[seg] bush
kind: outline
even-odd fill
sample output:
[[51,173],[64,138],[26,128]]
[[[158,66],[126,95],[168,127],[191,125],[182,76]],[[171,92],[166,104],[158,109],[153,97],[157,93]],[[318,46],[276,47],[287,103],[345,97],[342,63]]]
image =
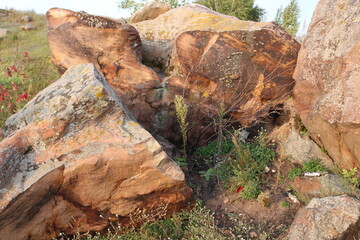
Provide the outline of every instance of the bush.
[[264,15],[265,14],[265,10],[256,6],[254,6],[254,0],[239,0],[235,1],[227,0],[197,0],[196,3],[203,5],[217,12],[222,13],[226,15],[234,16],[240,19],[241,20],[260,21]]

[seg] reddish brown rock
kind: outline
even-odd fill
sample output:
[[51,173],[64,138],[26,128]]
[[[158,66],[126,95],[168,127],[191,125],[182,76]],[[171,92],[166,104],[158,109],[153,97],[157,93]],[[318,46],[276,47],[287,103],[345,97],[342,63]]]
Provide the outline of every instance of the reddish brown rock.
[[[120,96],[126,105],[147,129],[151,128],[150,124],[153,120],[153,110],[150,104],[154,101],[152,91],[159,87],[161,81],[155,72],[141,63],[142,57],[142,44],[138,33],[135,28],[129,25],[106,18],[62,9],[54,8],[47,11],[47,18],[49,27],[48,38],[51,51],[53,55],[52,60],[63,73],[68,68],[75,65],[85,63],[92,63],[101,71],[105,78]],[[143,118],[139,117],[143,114]]]
[[[173,103],[174,95],[183,94],[191,110],[189,114],[189,143],[194,144],[205,141],[216,132],[220,119],[231,117],[247,127],[276,109],[291,93],[294,81],[292,77],[299,45],[291,36],[275,24],[242,21],[236,18],[217,13],[199,5],[190,5],[169,11],[154,19],[134,24],[146,41],[163,41],[164,45],[148,45],[155,60],[163,53],[166,59],[171,54],[171,61],[166,66],[166,74],[170,76],[161,84],[155,73],[139,63],[141,52],[140,40],[135,29],[127,25],[115,23],[111,29],[93,26],[98,25],[107,26],[112,24],[98,23],[106,20],[92,16],[70,12],[66,10],[53,9],[48,12],[49,28],[49,42],[57,63],[67,62],[71,65],[84,60],[95,63],[101,70],[105,77],[139,121],[148,130],[176,143],[182,142]],[[91,54],[84,56],[79,49],[85,48]],[[115,48],[115,41],[122,47]],[[110,37],[108,32],[118,37]]]
[[345,194],[358,194],[359,192],[350,185],[346,180],[339,176],[332,174],[322,174],[322,175],[318,177],[308,177],[306,176],[296,177],[291,185],[294,190],[304,198],[302,199],[309,200],[315,197],[320,197],[335,196]]
[[347,168],[360,167],[360,150],[358,146],[360,139],[360,108],[359,61],[359,43],[360,32],[359,21],[360,7],[358,1],[321,0],[318,5],[313,16],[309,29],[299,54],[298,63],[294,75],[296,82],[294,93],[296,105],[304,124],[316,142],[325,148],[330,156],[340,168]]
[[206,128],[207,125],[219,121],[220,116],[231,116],[244,126],[249,126],[261,118],[269,116],[270,112],[282,105],[285,99],[291,94],[294,82],[292,75],[296,62],[296,58],[299,44],[274,24],[270,23],[260,28],[254,22],[254,26],[236,31],[215,32],[207,31],[191,31],[183,33],[174,40],[174,48],[169,68],[171,69],[172,75],[167,82],[171,91],[172,87],[179,88],[183,90],[188,103],[191,107],[192,132],[194,138],[201,138],[209,132],[214,132],[213,128]]
[[19,112],[8,119],[2,130],[5,138],[0,144],[0,239],[44,239],[49,239],[58,236],[61,231],[68,235],[78,232],[101,231],[114,221],[126,225],[129,221],[129,216],[135,209],[150,209],[165,205],[169,214],[183,207],[191,195],[191,189],[186,186],[183,173],[177,164],[169,158],[155,139],[138,124],[109,85],[100,75],[91,63],[70,68],[59,80],[38,94]]

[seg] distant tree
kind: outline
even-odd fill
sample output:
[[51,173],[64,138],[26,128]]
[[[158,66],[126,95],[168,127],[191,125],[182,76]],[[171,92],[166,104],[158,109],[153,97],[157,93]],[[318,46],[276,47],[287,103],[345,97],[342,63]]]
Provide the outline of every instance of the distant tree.
[[194,3],[197,3],[207,7],[217,12],[232,16],[234,16],[242,20],[259,21],[262,19],[265,13],[265,10],[255,5],[254,7],[254,0],[198,0]]
[[287,5],[283,10],[281,6],[277,11],[274,21],[282,27],[290,34],[295,38],[299,28],[300,24],[298,18],[299,20],[300,14],[300,8],[299,8],[297,0],[291,0],[288,6]]

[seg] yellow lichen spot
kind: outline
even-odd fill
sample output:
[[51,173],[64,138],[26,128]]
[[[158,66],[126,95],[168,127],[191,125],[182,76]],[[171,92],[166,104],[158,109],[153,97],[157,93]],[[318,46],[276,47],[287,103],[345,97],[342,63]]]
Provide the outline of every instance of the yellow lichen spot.
[[131,121],[130,124],[134,126],[136,128],[140,127],[139,126],[136,122]]
[[98,92],[94,95],[99,99],[103,99],[103,93],[101,90],[100,92]]

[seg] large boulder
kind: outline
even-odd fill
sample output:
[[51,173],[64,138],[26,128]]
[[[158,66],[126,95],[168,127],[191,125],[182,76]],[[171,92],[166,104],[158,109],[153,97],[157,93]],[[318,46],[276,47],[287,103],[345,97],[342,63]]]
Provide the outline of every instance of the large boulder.
[[306,207],[298,211],[295,217],[295,219],[290,228],[287,239],[292,240],[297,240],[304,239],[308,240],[331,239],[358,239],[360,226],[360,200],[344,195],[335,197],[316,198],[312,199]]
[[141,40],[138,33],[134,27],[114,20],[98,16],[89,15],[83,12],[75,12],[63,9],[53,8],[46,13],[47,17],[49,29],[48,34],[49,45],[53,56],[52,60],[63,73],[68,68],[77,64],[92,63],[101,71],[105,78],[119,95],[127,106],[146,129],[150,129],[150,123],[152,122],[154,109],[150,106],[156,96],[156,89],[160,87],[161,81],[155,72],[141,63],[142,57],[142,48]]
[[[164,80],[166,91],[163,95],[163,109],[169,106],[168,111],[159,111],[154,119],[172,119],[173,111],[170,102],[177,93],[183,95],[190,106],[189,119],[193,122],[190,122],[189,141],[193,143],[200,143],[212,136],[217,129],[215,125],[219,124],[220,118],[226,118],[231,116],[245,126],[249,126],[262,117],[269,117],[269,112],[274,111],[283,104],[284,100],[291,94],[294,83],[292,76],[300,46],[294,39],[276,24],[244,21],[215,12],[203,6],[195,4],[190,4],[169,11],[152,20],[132,24],[138,30],[143,42],[144,58],[154,66],[160,66],[169,77]],[[166,121],[160,127],[162,132],[174,134],[165,138],[174,139],[180,136],[177,132],[171,131],[173,121]]]
[[358,194],[359,196],[360,191],[359,191],[343,178],[337,175],[331,174],[323,174],[322,176],[316,177],[301,176],[295,178],[293,183],[291,183],[292,188],[306,200],[309,200],[315,197],[320,198],[330,196],[335,196],[345,194]]
[[191,194],[191,189],[186,186],[183,173],[177,164],[168,157],[154,138],[135,120],[116,94],[91,63],[70,68],[61,78],[34,97],[22,110],[8,119],[2,130],[6,137],[0,144],[0,239],[50,239],[57,236],[62,232],[68,235],[79,232],[100,231],[109,226],[114,221],[126,225],[129,221],[129,216],[134,210],[165,207],[169,214],[185,205]]
[[325,148],[332,159],[342,168],[360,167],[360,149],[357,145],[360,141],[360,103],[359,66],[360,28],[359,22],[360,8],[360,3],[356,1],[328,0],[320,0],[314,14],[307,34],[300,51],[294,76],[296,83],[294,94],[297,109],[301,115],[302,121],[317,143]]
[[143,21],[150,20],[157,18],[160,15],[170,10],[171,9],[171,5],[167,3],[163,2],[155,1],[154,2],[150,2],[147,4],[142,8],[135,12],[133,16],[131,18],[129,22],[131,23],[135,23]]
[[[158,60],[164,56],[171,55],[171,61],[167,60],[166,70],[167,78],[162,80],[151,70],[140,63],[141,57],[141,41],[134,27],[118,23],[114,23],[102,18],[59,9],[50,9],[47,14],[49,25],[49,42],[57,64],[69,66],[84,61],[96,64],[110,84],[122,98],[124,102],[143,126],[153,134],[158,134],[175,143],[181,142],[173,101],[175,95],[184,95],[186,103],[190,105],[189,120],[189,143],[194,144],[200,143],[213,135],[219,120],[231,116],[247,127],[260,118],[269,116],[269,112],[275,111],[291,93],[294,82],[292,76],[296,62],[297,52],[300,46],[291,36],[275,24],[242,21],[234,17],[223,15],[196,4],[173,9],[152,20],[144,21],[134,24],[145,42],[158,41],[155,45],[150,45],[151,55]],[[108,22],[103,24],[88,21]],[[82,49],[86,49],[85,56]]]
[[235,17],[224,15],[197,4],[187,4],[187,5],[173,9],[172,9],[152,20],[144,21],[132,24],[138,31],[142,39],[144,51],[144,58],[147,60],[163,67],[163,69],[167,68],[172,51],[173,40],[180,34],[184,32],[198,30],[220,32],[225,31],[242,30],[254,26],[258,26],[258,27],[266,25],[268,23],[257,23],[239,20]]

